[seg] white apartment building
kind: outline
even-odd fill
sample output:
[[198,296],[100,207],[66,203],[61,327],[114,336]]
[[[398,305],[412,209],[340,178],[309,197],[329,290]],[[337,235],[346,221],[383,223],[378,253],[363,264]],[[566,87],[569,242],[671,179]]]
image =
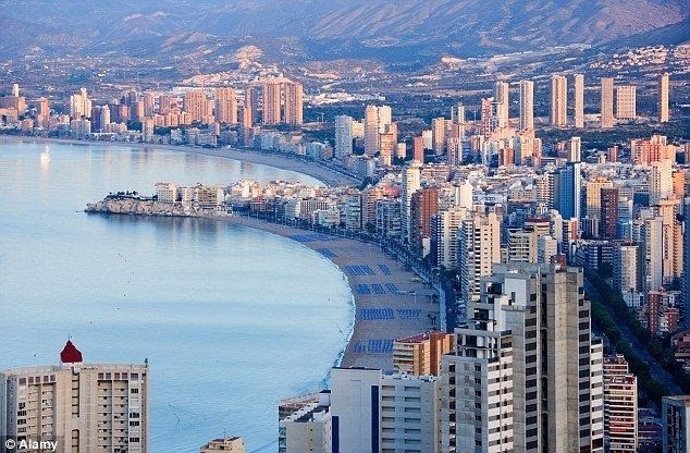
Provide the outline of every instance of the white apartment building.
[[333,435],[332,424],[333,420],[330,408],[330,391],[326,390],[321,392],[312,399],[308,399],[301,406],[279,421],[279,453],[333,453]]
[[417,377],[403,374],[383,375],[381,382],[381,453],[442,453],[439,432],[440,426],[440,405],[439,394],[440,384],[437,377],[431,376],[425,376]]
[[[69,340],[61,354],[61,365],[12,369],[0,372],[0,433],[18,441],[29,440],[59,441],[58,451],[66,453],[146,453],[148,449],[148,365],[130,365],[86,364],[82,362],[82,355]],[[32,450],[16,449],[17,453],[27,453]]]
[[173,183],[164,183],[156,183],[155,186],[156,195],[158,202],[163,203],[171,204],[177,202],[177,186]]

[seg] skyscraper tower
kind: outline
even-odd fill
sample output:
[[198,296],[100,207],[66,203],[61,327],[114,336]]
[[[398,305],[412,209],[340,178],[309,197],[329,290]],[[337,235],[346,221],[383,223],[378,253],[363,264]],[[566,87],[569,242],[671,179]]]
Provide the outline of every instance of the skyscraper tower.
[[636,101],[636,86],[630,85],[625,85],[616,87],[616,118],[624,120],[633,120],[637,118]]
[[185,93],[184,98],[184,110],[189,114],[192,121],[204,122],[208,114],[208,101],[205,92],[202,90],[199,89],[195,90],[191,90]]
[[613,187],[601,188],[601,216],[599,230],[600,235],[603,239],[610,240],[616,240],[618,214],[618,203],[619,199],[618,194],[618,189]]
[[237,111],[237,101],[234,89],[232,88],[219,88],[215,90],[215,120],[220,123],[229,124],[237,124],[238,120]]
[[550,122],[552,126],[559,127],[563,127],[567,126],[567,80],[565,76],[561,75],[553,75],[551,79],[551,109]]
[[498,122],[498,127],[499,129],[508,127],[509,123],[509,83],[500,81],[495,84],[495,97],[497,105],[496,111]]
[[564,168],[559,169],[558,173],[558,188],[557,193],[559,194],[558,205],[558,210],[564,219],[576,218],[579,219],[581,210],[581,162],[568,162]]
[[284,124],[299,125],[303,123],[303,85],[283,77],[272,77],[261,80],[262,96],[262,123],[267,125]]
[[584,126],[584,76],[583,74],[576,74],[574,77],[574,128],[583,128]]
[[526,80],[522,80],[520,83],[520,130],[530,130],[534,129],[534,82]]
[[372,105],[368,105],[365,110],[364,127],[364,141],[365,155],[369,156],[373,156],[379,152],[380,141],[379,128],[379,107]]
[[614,124],[614,82],[613,78],[607,77],[601,79],[601,128],[611,128]]
[[345,115],[340,115],[335,117],[335,157],[342,160],[353,153],[353,135],[352,131],[353,123],[353,118]]
[[100,120],[99,118],[101,130],[104,133],[109,125],[110,125],[111,121],[111,114],[109,106],[107,104],[102,107],[100,114]]
[[[441,376],[442,435],[445,451],[520,452],[603,452],[603,393],[602,346],[600,341],[591,339],[590,304],[584,297],[582,269],[552,265],[540,265],[529,263],[495,264],[491,275],[481,279],[479,299],[468,303],[468,327],[456,329],[456,352],[443,356]],[[458,449],[453,448],[452,435],[457,439]]]
[[486,213],[480,210],[471,214],[469,218],[463,221],[458,234],[458,270],[460,278],[460,298],[467,303],[479,296],[480,284],[480,278],[491,274],[493,265],[501,261],[501,251],[500,247],[501,235],[501,224],[495,212]]
[[421,165],[417,162],[413,162],[410,166],[406,167],[403,171],[401,202],[401,215],[403,239],[409,243],[411,239],[411,202],[413,194],[421,187]]
[[658,87],[658,118],[659,122],[663,123],[669,121],[669,94],[670,86],[669,75],[666,71],[660,75]]
[[423,257],[425,248],[428,249],[429,245],[424,243],[430,241],[431,225],[431,217],[439,212],[439,192],[437,187],[427,187],[419,190],[412,195],[410,210],[410,214],[411,230],[410,235],[411,239],[410,243],[413,249],[418,255]]

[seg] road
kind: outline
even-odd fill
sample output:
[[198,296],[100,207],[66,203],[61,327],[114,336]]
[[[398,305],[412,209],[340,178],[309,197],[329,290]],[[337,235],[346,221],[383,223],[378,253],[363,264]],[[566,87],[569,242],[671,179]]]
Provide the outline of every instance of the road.
[[[667,386],[671,394],[683,394],[680,388],[675,382],[672,375],[665,370],[661,364],[651,355],[646,347],[634,334],[626,323],[615,323],[623,339],[628,342],[633,350],[638,356],[642,360],[647,363],[652,377]],[[603,302],[602,297],[593,285],[585,278],[584,283],[585,291],[589,298],[595,298]],[[602,303],[603,308],[606,310],[613,320],[618,319],[609,305]]]

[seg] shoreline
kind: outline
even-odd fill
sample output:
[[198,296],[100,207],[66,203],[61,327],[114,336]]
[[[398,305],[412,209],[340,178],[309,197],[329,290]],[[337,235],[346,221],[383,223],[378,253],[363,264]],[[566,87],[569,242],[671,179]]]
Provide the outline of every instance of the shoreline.
[[10,135],[0,135],[0,144],[4,142],[59,144],[82,146],[128,147],[142,149],[157,149],[174,151],[197,155],[226,159],[266,166],[278,169],[296,172],[313,178],[328,186],[359,185],[361,181],[318,164],[291,158],[286,155],[271,153],[265,153],[252,149],[224,148],[203,148],[187,145],[174,145],[139,143],[90,141],[49,137],[16,136]]
[[[439,324],[439,304],[431,302],[430,296],[438,292],[420,280],[413,271],[404,269],[404,264],[387,254],[377,245],[351,239],[339,237],[241,216],[223,217],[200,217],[208,220],[221,221],[278,235],[297,242],[321,255],[340,270],[352,293],[351,303],[355,311],[351,331],[347,338],[345,349],[339,353],[336,359],[336,366],[378,368],[388,372],[393,370],[392,340],[433,330]],[[437,321],[434,327],[427,315],[434,316]],[[377,294],[382,288],[386,294]]]
[[[337,352],[334,364],[346,367],[354,366],[392,370],[392,340],[425,332],[438,327],[441,319],[439,304],[431,302],[431,295],[438,293],[422,281],[412,270],[404,269],[403,264],[384,252],[379,246],[355,240],[295,228],[240,216],[217,216],[195,214],[188,217],[227,222],[249,228],[253,228],[294,240],[320,254],[338,268],[348,285],[352,295],[351,302],[354,306],[354,317],[344,350]],[[277,155],[231,149],[205,149],[186,146],[162,145],[110,142],[92,142],[51,138],[0,136],[0,142],[59,143],[81,146],[88,145],[98,145],[162,149],[249,162],[302,173],[328,184],[340,184],[345,176],[319,166]],[[110,214],[147,216],[142,213],[110,213]],[[320,177],[322,172],[336,180]],[[436,325],[432,324],[429,316],[436,317]]]
[[[395,339],[422,333],[439,327],[440,305],[431,301],[431,295],[438,293],[395,258],[390,256],[377,245],[340,237],[242,216],[197,215],[184,217],[215,221],[226,222],[237,226],[259,230],[295,241],[319,254],[338,268],[350,289],[351,298],[348,303],[354,311],[354,318],[347,327],[350,331],[346,338],[345,348],[337,353],[332,366],[378,368],[388,372],[393,370],[392,343]],[[157,217],[150,215],[133,213],[91,212],[100,215],[127,215],[141,217]],[[435,317],[436,325],[432,324],[429,316]],[[157,216],[162,217],[179,217],[175,216]]]

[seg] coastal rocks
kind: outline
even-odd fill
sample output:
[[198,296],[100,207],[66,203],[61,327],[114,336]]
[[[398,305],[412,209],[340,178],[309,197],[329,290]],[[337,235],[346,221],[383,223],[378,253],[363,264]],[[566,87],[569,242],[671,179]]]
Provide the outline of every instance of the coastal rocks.
[[101,213],[127,215],[167,217],[187,217],[210,218],[224,218],[230,216],[226,211],[212,208],[203,208],[196,205],[177,203],[172,204],[158,202],[151,199],[123,196],[109,196],[104,199],[95,203],[88,203],[84,212],[91,213]]

